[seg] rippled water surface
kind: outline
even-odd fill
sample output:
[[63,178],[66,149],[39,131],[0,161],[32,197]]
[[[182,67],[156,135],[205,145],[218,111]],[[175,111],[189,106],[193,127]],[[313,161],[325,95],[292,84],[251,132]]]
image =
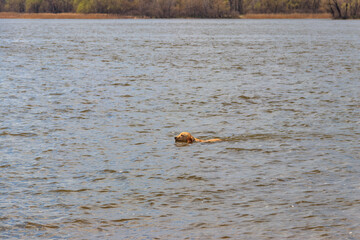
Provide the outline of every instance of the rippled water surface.
[[[360,239],[360,21],[302,20],[1,20],[0,25],[0,239],[277,239]],[[198,138],[223,138],[223,142],[214,143],[174,144],[174,136],[182,131],[188,131]]]

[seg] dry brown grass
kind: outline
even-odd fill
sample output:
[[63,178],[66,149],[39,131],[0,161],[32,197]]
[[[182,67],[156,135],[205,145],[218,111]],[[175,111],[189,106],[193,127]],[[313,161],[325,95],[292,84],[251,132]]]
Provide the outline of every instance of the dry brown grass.
[[311,14],[310,12],[309,14],[305,13],[292,13],[290,14],[250,14],[242,15],[241,18],[244,19],[329,19],[331,18],[331,14],[325,13]]
[[[129,19],[140,18],[135,16],[127,16],[111,14],[92,14],[70,13],[60,13],[56,14],[52,13],[26,13],[4,12],[0,12],[0,18],[7,18],[30,19]],[[331,15],[327,13],[312,14],[296,13],[291,14],[248,14],[240,16],[240,18],[245,19],[327,19],[331,18]]]
[[126,16],[111,14],[90,14],[68,13],[60,13],[56,14],[52,13],[25,13],[5,12],[0,12],[0,18],[4,18],[29,19],[132,19],[137,17],[131,16]]

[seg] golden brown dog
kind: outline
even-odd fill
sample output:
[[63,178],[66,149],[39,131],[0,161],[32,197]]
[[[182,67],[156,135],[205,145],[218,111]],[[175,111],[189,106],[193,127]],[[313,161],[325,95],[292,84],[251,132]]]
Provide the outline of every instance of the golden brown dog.
[[175,138],[175,142],[184,142],[188,143],[199,142],[210,142],[223,141],[220,139],[215,139],[203,140],[193,137],[190,133],[186,132],[182,132],[177,136]]

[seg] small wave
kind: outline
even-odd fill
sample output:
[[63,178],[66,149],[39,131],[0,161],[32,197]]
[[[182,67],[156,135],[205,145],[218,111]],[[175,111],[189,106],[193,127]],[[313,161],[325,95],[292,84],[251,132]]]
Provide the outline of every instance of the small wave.
[[88,225],[92,224],[92,222],[86,219],[73,219],[73,220],[69,222],[65,222],[65,223],[76,224],[84,225]]
[[38,136],[38,134],[29,132],[19,133],[13,133],[5,131],[4,131],[0,133],[0,136],[8,136],[23,137],[33,137]]
[[112,83],[111,85],[116,86],[130,86],[132,85],[128,83],[124,83],[114,82],[116,83]]
[[122,222],[137,221],[141,219],[139,218],[124,218],[120,219],[116,219],[111,221],[117,223]]
[[120,205],[116,203],[106,203],[108,204],[104,204],[100,206],[100,208],[107,209],[113,208],[117,208],[121,206]]
[[263,149],[253,148],[226,148],[226,150],[237,151],[247,151],[258,152],[263,151]]
[[0,168],[8,168],[12,166],[9,164],[4,164],[6,165],[1,165]]
[[67,189],[62,189],[52,190],[49,192],[62,193],[71,193],[82,192],[92,190],[90,189],[84,188],[82,189],[75,190]]
[[100,173],[117,173],[117,171],[116,170],[108,169],[103,169],[105,170],[101,170]]
[[50,224],[42,224],[34,222],[25,222],[24,224],[20,224],[16,226],[27,229],[43,229],[41,230],[46,229],[58,229],[59,227],[58,225]]
[[125,98],[130,98],[134,96],[127,94],[119,96]]
[[175,179],[179,180],[183,180],[198,181],[205,181],[207,180],[202,177],[194,175],[190,175],[186,174],[184,175],[179,176]]
[[55,92],[53,93],[49,93],[50,96],[60,96],[64,94],[65,93],[61,93]]

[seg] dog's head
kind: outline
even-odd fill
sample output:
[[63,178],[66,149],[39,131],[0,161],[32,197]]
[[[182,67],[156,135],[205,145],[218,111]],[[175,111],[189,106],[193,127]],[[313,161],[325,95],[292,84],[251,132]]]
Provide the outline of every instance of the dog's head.
[[175,142],[181,142],[192,143],[196,140],[195,139],[190,133],[187,132],[183,132],[181,133],[177,136],[175,138]]

